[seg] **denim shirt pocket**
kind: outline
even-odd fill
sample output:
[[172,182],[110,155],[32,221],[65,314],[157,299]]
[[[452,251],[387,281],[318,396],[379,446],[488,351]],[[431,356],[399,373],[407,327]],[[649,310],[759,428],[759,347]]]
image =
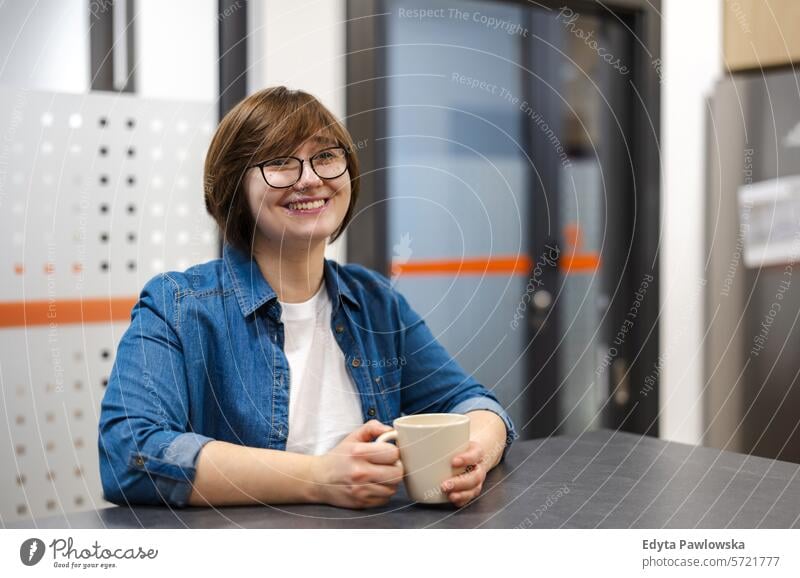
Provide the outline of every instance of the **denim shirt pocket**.
[[382,392],[387,395],[397,392],[399,393],[402,375],[402,367],[395,367],[391,366],[386,368],[378,368],[373,371],[374,375],[373,380]]
[[386,403],[389,414],[384,422],[389,423],[394,419],[401,416],[401,389],[402,367],[390,366],[383,368],[376,368],[372,370],[372,377],[374,386],[378,389]]

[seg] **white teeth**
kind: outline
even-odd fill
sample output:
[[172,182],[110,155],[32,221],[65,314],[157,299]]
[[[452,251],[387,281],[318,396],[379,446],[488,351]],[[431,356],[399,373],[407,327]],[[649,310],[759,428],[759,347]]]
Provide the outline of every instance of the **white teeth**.
[[311,202],[295,203],[291,203],[287,205],[289,209],[294,210],[309,210],[318,208],[322,207],[326,203],[325,199],[321,199]]

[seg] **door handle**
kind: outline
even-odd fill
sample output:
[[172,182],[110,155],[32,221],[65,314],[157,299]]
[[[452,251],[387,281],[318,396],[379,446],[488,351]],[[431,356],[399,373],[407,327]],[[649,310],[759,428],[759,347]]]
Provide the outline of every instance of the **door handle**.
[[540,331],[545,326],[547,317],[553,301],[552,295],[548,290],[542,289],[538,289],[533,295],[531,300],[532,304],[532,311],[529,318],[532,329],[536,332]]

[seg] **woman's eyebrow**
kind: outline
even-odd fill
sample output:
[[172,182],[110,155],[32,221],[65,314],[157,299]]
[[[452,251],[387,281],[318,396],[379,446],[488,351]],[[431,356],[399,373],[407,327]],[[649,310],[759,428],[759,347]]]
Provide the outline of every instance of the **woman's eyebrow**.
[[313,136],[310,140],[318,144],[329,145],[334,146],[338,144],[336,140],[330,137],[320,136]]

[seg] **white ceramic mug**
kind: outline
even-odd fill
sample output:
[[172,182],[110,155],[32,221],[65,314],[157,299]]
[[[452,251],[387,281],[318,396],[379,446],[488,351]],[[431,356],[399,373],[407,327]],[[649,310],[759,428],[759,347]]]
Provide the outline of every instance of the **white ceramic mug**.
[[449,501],[446,494],[441,490],[441,484],[447,479],[464,472],[465,468],[454,468],[451,464],[452,459],[458,454],[466,450],[469,444],[470,424],[468,416],[461,414],[432,413],[403,416],[394,420],[393,425],[394,429],[380,435],[375,441],[380,442],[396,441],[404,471],[404,481],[408,496],[416,502],[430,504],[445,503]]

